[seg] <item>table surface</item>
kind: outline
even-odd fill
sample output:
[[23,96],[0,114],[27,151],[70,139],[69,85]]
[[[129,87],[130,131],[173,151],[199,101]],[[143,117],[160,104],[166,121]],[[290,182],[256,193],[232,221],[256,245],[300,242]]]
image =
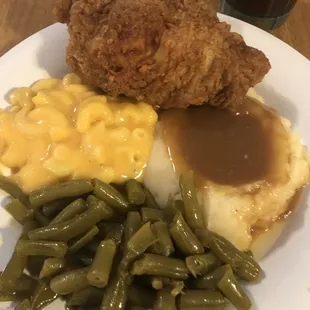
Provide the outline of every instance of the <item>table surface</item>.
[[[53,6],[56,0],[0,0],[0,56],[2,55],[11,48],[32,34],[53,23],[54,19],[52,12]],[[273,34],[293,47],[305,56],[310,60],[310,0],[298,0],[295,8],[290,16],[288,21],[280,28],[274,31]],[[217,0],[213,0],[216,5],[219,1]]]

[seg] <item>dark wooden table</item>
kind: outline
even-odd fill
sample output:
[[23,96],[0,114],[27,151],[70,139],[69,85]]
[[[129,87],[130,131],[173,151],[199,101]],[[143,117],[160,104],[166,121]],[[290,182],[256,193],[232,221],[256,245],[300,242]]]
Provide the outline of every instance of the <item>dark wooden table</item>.
[[[56,0],[0,0],[0,56],[2,55],[12,47],[32,34],[53,23],[54,19],[52,12],[52,7]],[[310,0],[298,0],[298,2],[288,21],[280,28],[274,31],[273,34],[282,40],[286,42],[299,51],[310,60]],[[214,0],[214,4],[218,4],[218,0]]]

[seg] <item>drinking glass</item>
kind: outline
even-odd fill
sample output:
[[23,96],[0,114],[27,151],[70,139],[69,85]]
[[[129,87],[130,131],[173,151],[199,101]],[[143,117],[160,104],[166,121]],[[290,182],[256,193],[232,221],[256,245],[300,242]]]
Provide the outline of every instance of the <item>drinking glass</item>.
[[229,15],[245,21],[266,30],[271,30],[276,28],[280,26],[284,23],[298,0],[221,0],[221,12],[227,15]]

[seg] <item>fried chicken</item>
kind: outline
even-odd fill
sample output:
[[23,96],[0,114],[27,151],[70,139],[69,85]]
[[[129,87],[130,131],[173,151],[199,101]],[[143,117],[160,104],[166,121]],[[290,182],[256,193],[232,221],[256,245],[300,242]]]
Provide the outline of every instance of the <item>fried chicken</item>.
[[67,52],[67,63],[87,83],[99,87],[112,96],[123,94],[162,108],[179,107],[184,108],[190,105],[199,105],[206,102],[211,105],[223,107],[232,106],[241,103],[248,89],[261,81],[270,68],[269,61],[261,51],[247,46],[240,35],[230,32],[230,26],[224,22],[219,22],[214,9],[208,0],[60,0],[55,11],[59,21],[68,24],[70,37]]

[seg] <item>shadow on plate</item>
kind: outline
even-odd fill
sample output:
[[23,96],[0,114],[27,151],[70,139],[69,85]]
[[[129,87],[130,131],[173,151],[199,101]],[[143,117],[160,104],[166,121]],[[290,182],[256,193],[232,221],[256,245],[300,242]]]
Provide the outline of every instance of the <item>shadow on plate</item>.
[[[251,301],[252,305],[251,310],[259,310],[259,309],[255,301],[255,296],[253,296],[253,295],[250,291],[250,287],[253,285],[259,285],[262,283],[256,284],[252,284],[246,283],[243,287],[244,290],[246,294],[249,298]],[[236,308],[231,307],[231,310]]]
[[[39,70],[34,67],[34,75],[38,76],[37,80],[32,80],[29,84],[17,85],[19,87],[27,87],[35,83],[39,78],[46,78],[50,77],[55,78],[62,78],[66,73],[70,72],[69,68],[66,63],[66,49],[68,37],[66,26],[58,23],[45,28],[37,34],[39,37],[39,41],[37,51],[36,59]],[[7,103],[9,103],[9,95],[15,88],[11,88],[5,95],[4,98]]]
[[10,103],[9,96],[11,93],[12,92],[13,92],[15,88],[11,88],[6,94],[5,92],[4,99],[5,101],[8,106],[6,108],[7,110],[10,106]]
[[37,63],[39,67],[44,69],[48,73],[50,77],[57,78],[61,78],[70,71],[66,63],[66,48],[68,39],[67,26],[57,23],[40,32],[40,40],[42,41],[37,53]]
[[260,96],[262,96],[266,104],[276,110],[279,114],[287,119],[291,122],[292,126],[292,128],[295,128],[298,123],[298,110],[295,104],[277,92],[271,87],[267,86],[263,83],[256,86],[255,88]]

